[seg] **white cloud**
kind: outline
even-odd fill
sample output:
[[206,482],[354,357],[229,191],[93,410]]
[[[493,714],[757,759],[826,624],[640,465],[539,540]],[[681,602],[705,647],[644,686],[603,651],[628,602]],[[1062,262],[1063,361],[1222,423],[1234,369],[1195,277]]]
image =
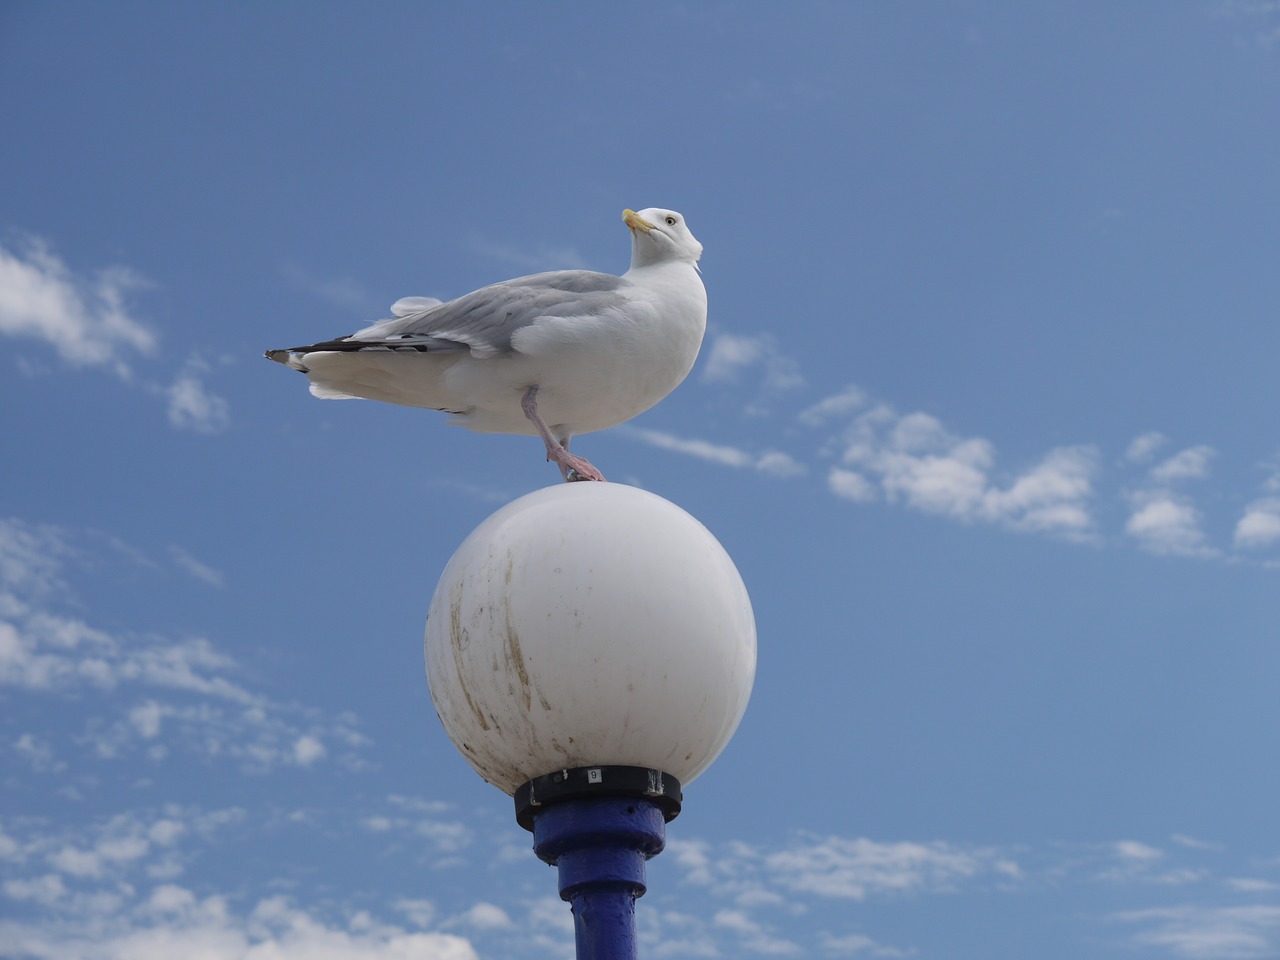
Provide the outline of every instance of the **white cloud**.
[[224,431],[230,425],[230,405],[225,399],[209,391],[202,380],[203,365],[196,362],[189,362],[164,392],[167,399],[167,414],[170,424],[177,429],[210,434]]
[[49,771],[61,771],[67,765],[56,760],[52,746],[48,740],[28,732],[20,735],[13,741],[12,746],[13,751],[31,765],[34,770],[42,772]]
[[1264,548],[1280,542],[1280,498],[1263,498],[1248,505],[1235,528],[1233,541],[1236,547],[1247,548]]
[[1019,866],[1008,857],[990,849],[966,848],[945,843],[880,842],[864,838],[801,836],[779,848],[735,842],[712,846],[704,842],[686,841],[673,844],[671,851],[687,882],[706,889],[719,899],[729,901],[733,907],[725,916],[751,917],[762,908],[792,907],[800,910],[807,896],[823,900],[864,900],[872,897],[952,891],[963,884],[994,881],[1004,885],[1021,877]]
[[31,240],[21,251],[0,247],[0,334],[43,341],[54,348],[64,361],[79,367],[95,366],[109,368],[124,379],[130,377],[128,358],[135,354],[150,354],[157,344],[154,332],[129,314],[125,303],[129,291],[147,285],[138,275],[123,267],[110,267],[89,275],[77,275],[40,240]]
[[[0,890],[27,921],[0,920],[0,941],[53,960],[118,960],[164,956],[257,957],[371,960],[375,957],[453,958],[448,951],[464,945],[486,956],[571,956],[572,920],[568,907],[550,894],[527,900],[529,887],[505,866],[509,899],[492,899],[477,886],[491,883],[498,873],[436,875],[446,914],[430,899],[398,899],[360,887],[335,897],[333,889],[266,874],[240,876],[234,894],[222,894],[198,877],[174,878],[206,861],[208,850],[223,843],[222,828],[236,822],[237,843],[256,842],[282,826],[339,840],[350,810],[311,808],[305,817],[167,807],[101,819],[88,828],[69,825],[52,829],[35,818],[18,822],[0,849],[7,882]],[[1168,892],[1186,857],[1203,857],[1202,847],[1173,840],[1165,851],[1135,839],[1076,847],[1055,844],[1045,851],[1020,850],[1033,866],[1027,875],[1001,850],[941,842],[910,843],[809,835],[767,844],[674,839],[662,858],[672,858],[636,913],[644,955],[663,958],[737,956],[909,957],[915,951],[885,940],[884,912],[849,903],[888,899],[899,914],[908,898],[938,896],[932,915],[922,903],[912,909],[920,924],[945,927],[970,902],[1000,912],[996,891],[1018,890],[1017,903],[1042,895],[1057,903],[1078,893],[1096,903],[1097,865],[1130,869],[1130,879],[1147,885],[1146,897]],[[1184,907],[1110,916],[1132,942],[1191,960],[1226,956],[1236,941],[1275,950],[1277,926],[1263,915]],[[440,865],[439,849],[409,842],[420,820],[436,821],[451,808],[437,801],[395,794],[372,819],[385,820],[386,832],[349,838],[394,878],[404,866]],[[458,826],[475,834],[469,863],[499,865],[494,851],[511,840],[482,810]],[[1253,901],[1272,893],[1265,884],[1225,881],[1211,889]],[[1097,929],[1086,915],[1066,937],[1096,938]],[[291,898],[278,896],[280,883],[287,883]],[[539,870],[527,848],[519,852]],[[343,854],[332,848],[319,861]],[[1254,940],[1231,939],[1251,931]]]
[[48,906],[63,898],[67,892],[61,876],[52,873],[29,879],[17,879],[6,881],[3,886],[4,896],[17,901],[33,901]]
[[[106,632],[60,610],[76,601],[66,581],[66,558],[85,555],[66,531],[0,519],[0,684],[34,696],[100,694],[117,719],[92,718],[75,742],[105,759],[118,757],[141,744],[154,760],[176,747],[237,761],[256,771],[276,765],[313,763],[329,752],[323,741],[345,747],[338,759],[344,766],[359,765],[356,751],[367,743],[350,715],[319,721],[302,707],[277,704],[239,681],[240,665],[207,639],[192,636],[177,640],[152,633]],[[141,692],[146,699],[125,707],[121,690]]]
[[22,845],[9,835],[0,826],[0,861],[21,861],[25,859],[25,853]]
[[[1221,551],[1209,547],[1202,526],[1202,516],[1185,494],[1175,491],[1172,487],[1184,481],[1202,479],[1209,475],[1209,465],[1217,453],[1211,446],[1200,445],[1186,448],[1162,460],[1149,470],[1147,484],[1127,494],[1130,505],[1130,513],[1124,529],[1143,549],[1154,554],[1202,557],[1217,557]],[[1131,443],[1129,460],[1145,460],[1166,440],[1161,434],[1146,434]],[[1141,456],[1134,456],[1135,447],[1140,447]]]
[[713,874],[710,844],[705,841],[673,838],[666,845],[666,855],[674,859],[684,871],[689,882],[701,885],[710,885],[713,880]]
[[1277,466],[1276,462],[1273,461],[1265,466],[1271,471],[1263,485],[1264,489],[1273,493],[1280,493],[1280,466]]
[[220,588],[224,585],[224,578],[221,572],[204,563],[182,548],[171,544],[169,551],[171,557],[176,565],[195,579],[213,587]]
[[296,739],[293,745],[293,757],[296,764],[304,767],[313,765],[327,755],[327,749],[321,741],[311,735],[305,735]]
[[1160,463],[1150,471],[1151,480],[1163,484],[1188,479],[1201,479],[1208,475],[1209,463],[1216,454],[1215,449],[1202,445],[1185,449]]
[[679,437],[667,432],[627,426],[625,432],[641,441],[657,448],[693,457],[703,461],[738,469],[750,469],[772,476],[786,478],[803,475],[808,469],[788,454],[773,450],[760,455],[755,455],[739,448],[707,442],[702,440]]
[[754,468],[758,471],[775,477],[786,478],[801,476],[807,473],[807,468],[793,457],[783,452],[770,450],[759,456],[754,463]]
[[154,739],[160,732],[162,720],[166,710],[154,700],[150,700],[132,709],[129,713],[129,720],[140,736],[146,739]]
[[1036,465],[1015,478],[1007,488],[989,490],[984,501],[984,511],[990,516],[1019,529],[1036,532],[1056,533],[1071,537],[1087,537],[1094,525],[1088,506],[1094,494],[1093,483],[1097,460],[1096,451],[1090,447],[1065,447],[1052,450]]
[[640,428],[629,428],[627,432],[648,444],[657,448],[687,455],[705,461],[736,468],[743,468],[752,465],[752,457],[744,451],[730,446],[713,444],[702,440],[681,438],[667,432]]
[[393,902],[394,909],[408,918],[410,922],[422,929],[429,928],[434,922],[436,915],[436,908],[431,901],[424,899],[402,898]]
[[[31,240],[20,248],[0,247],[0,335],[46,342],[65,362],[77,367],[106,368],[125,381],[134,381],[131,360],[154,354],[159,340],[153,329],[131,315],[127,300],[131,291],[151,285],[126,267],[112,267],[85,274],[75,272],[41,240]],[[230,422],[229,402],[208,390],[202,375],[208,366],[194,357],[186,363],[171,384],[164,386],[143,381],[140,385],[149,392],[164,397],[168,419],[174,428],[212,434],[224,430]]]
[[[1102,543],[1098,527],[1100,471],[1100,452],[1091,444],[1055,447],[1033,464],[1011,473],[998,467],[995,446],[986,438],[956,436],[938,418],[923,412],[901,414],[890,405],[876,401],[854,385],[801,411],[799,423],[832,431],[818,452],[838,460],[826,470],[826,487],[836,497],[861,504],[880,500],[959,521],[992,523],[1013,530],[1045,533],[1078,542]],[[1138,488],[1115,493],[1130,504],[1124,533],[1147,551],[1158,554],[1205,558],[1220,557],[1223,551],[1209,545],[1201,513],[1176,485],[1208,477],[1218,451],[1206,444],[1188,447],[1157,460],[1156,455],[1168,442],[1166,435],[1152,430],[1133,438],[1123,456],[1124,463],[1148,465]],[[1264,548],[1280,543],[1280,461],[1264,464],[1270,473],[1263,486],[1268,495],[1247,505],[1236,526],[1233,544],[1238,548]]]
[[702,374],[703,379],[712,382],[734,381],[746,369],[760,362],[766,355],[771,339],[767,335],[753,336],[744,336],[729,334],[719,334],[713,338]]
[[834,936],[830,934],[822,934],[821,945],[824,952],[838,956],[857,956],[861,955],[875,957],[902,958],[912,956],[914,952],[884,945],[867,936],[860,934],[852,934],[841,936]]
[[804,952],[799,944],[776,936],[763,925],[749,916],[745,912],[737,910],[720,910],[713,916],[712,921],[715,926],[730,930],[737,934],[743,947],[751,952],[769,956],[787,956],[800,954]]
[[1280,3],[1275,0],[1220,0],[1215,9],[1216,13],[1240,19],[1243,23],[1245,18],[1253,18],[1252,26],[1254,30],[1252,40],[1267,51],[1280,44]]
[[1111,915],[1113,920],[1145,927],[1132,938],[1138,945],[1161,947],[1186,960],[1246,960],[1274,956],[1280,945],[1276,933],[1280,928],[1280,907],[1272,906],[1218,907],[1185,906],[1122,912]]
[[1200,850],[1222,850],[1222,845],[1203,840],[1183,834],[1174,834],[1171,838],[1172,841],[1180,845],[1191,849]]
[[421,960],[479,960],[468,939],[450,934],[407,931],[369,921],[367,915],[357,914],[344,926],[312,915],[281,896],[261,900],[246,914],[236,914],[223,896],[199,897],[189,890],[168,884],[155,888],[147,899],[127,910],[96,910],[87,916],[70,916],[59,924],[42,925],[6,920],[0,921],[0,940],[21,956],[37,956],[51,960],[169,960],[174,957],[199,957],[203,960],[243,960],[252,956],[280,960],[386,960],[390,958]]
[[1161,433],[1152,431],[1139,436],[1132,441],[1126,451],[1125,459],[1131,462],[1138,463],[1149,461],[1154,452],[1167,442],[1167,438]]
[[761,371],[758,395],[746,407],[744,412],[750,415],[759,415],[767,412],[770,399],[778,395],[804,386],[805,381],[795,360],[782,354],[774,337],[769,334],[745,335],[718,333],[711,338],[701,376],[704,382],[722,384],[736,383],[743,379],[746,372],[757,368]]
[[[347,276],[318,276],[295,262],[286,262],[281,265],[281,273],[290,286],[299,291],[315,297],[341,309],[354,312],[361,318],[380,300],[358,281]],[[353,328],[361,324],[353,322]]]
[[1123,840],[1108,845],[1102,850],[1103,867],[1096,875],[1096,879],[1116,884],[1135,885],[1179,886],[1203,880],[1205,876],[1204,871],[1172,863],[1167,852],[1139,841]]
[[428,842],[434,850],[443,853],[456,853],[471,845],[474,839],[473,831],[457,819],[444,819],[440,815],[448,810],[448,805],[399,795],[393,795],[388,798],[388,803],[398,811],[392,814],[375,814],[364,817],[360,822],[366,829],[379,833],[387,833],[399,837],[413,835]]
[[[167,816],[153,822],[147,830],[148,839],[161,846],[170,846],[187,833],[187,826],[180,819],[172,819]],[[178,808],[173,808],[174,813],[177,813]]]
[[[74,552],[67,539],[59,530],[51,526],[32,524],[16,518],[0,518],[0,587],[13,592],[9,595],[9,605],[26,606],[17,600],[17,595],[33,600],[44,599],[65,589],[60,573],[62,565]],[[0,607],[1,616],[5,607]]]
[[1184,498],[1167,491],[1156,490],[1139,493],[1133,497],[1135,506],[1125,526],[1125,532],[1136,540],[1144,550],[1160,555],[1213,556],[1217,553],[1206,545],[1199,512]]
[[877,498],[877,488],[863,474],[833,466],[828,475],[828,486],[832,493],[842,498],[861,503],[870,502]]
[[783,886],[795,892],[812,893],[827,897],[861,900],[874,894],[914,892],[946,888],[963,879],[971,878],[992,868],[993,858],[988,852],[963,850],[944,843],[883,843],[863,838],[828,837],[808,844],[802,844],[768,855],[764,860]]
[[953,436],[936,417],[919,412],[901,416],[885,404],[855,415],[843,435],[842,465],[828,473],[828,485],[834,494],[858,502],[871,501],[879,491],[889,502],[967,522],[989,522],[1019,531],[1048,533],[1083,541],[1094,537],[1094,521],[1090,509],[1094,494],[1093,481],[1097,468],[1097,452],[1088,446],[1054,448],[1037,463],[1000,484],[995,478],[995,447],[985,439]]
[[191,853],[178,849],[178,841],[189,836],[210,842],[216,832],[242,821],[245,813],[236,808],[206,811],[170,804],[159,810],[138,810],[99,818],[91,823],[49,828],[44,821],[35,818],[14,822],[19,838],[10,838],[16,853],[7,860],[27,866],[27,876],[15,876],[5,885],[5,895],[15,899],[36,900],[47,905],[66,899],[68,908],[84,912],[106,897],[118,902],[121,894],[132,895],[132,884],[140,875],[179,874]]
[[1119,841],[1114,845],[1116,854],[1124,860],[1137,861],[1150,861],[1162,858],[1165,854],[1158,849],[1137,841]]
[[512,922],[507,912],[500,907],[488,902],[480,902],[475,904],[458,917],[460,922],[468,926],[481,929],[493,929],[510,927]]
[[1280,884],[1257,878],[1229,878],[1224,881],[1232,890],[1244,893],[1270,893],[1280,889]]
[[869,401],[865,393],[855,386],[849,386],[839,393],[828,397],[804,410],[799,416],[800,421],[809,426],[819,426],[835,418],[846,418],[855,411],[867,405]]
[[85,827],[59,834],[34,834],[27,839],[26,850],[60,874],[74,878],[78,881],[97,880],[113,888],[162,853],[171,866],[175,866],[173,846],[179,839],[190,832],[207,837],[214,831],[239,820],[239,812],[233,809],[208,813],[169,805],[164,812],[146,811],[133,812],[107,817]]
[[511,266],[517,269],[532,272],[565,269],[588,269],[589,265],[583,256],[573,247],[541,243],[533,247],[525,248],[506,243],[496,243],[474,235],[467,244],[470,252]]
[[544,955],[566,956],[565,944],[574,942],[574,921],[568,906],[557,897],[542,896],[528,902],[524,930],[533,931],[531,935],[525,934],[523,938],[540,949]]

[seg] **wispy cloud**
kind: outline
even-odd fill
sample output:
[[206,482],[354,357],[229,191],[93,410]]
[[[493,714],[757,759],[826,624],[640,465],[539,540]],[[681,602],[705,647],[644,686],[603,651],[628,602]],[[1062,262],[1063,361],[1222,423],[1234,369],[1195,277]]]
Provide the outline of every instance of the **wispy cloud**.
[[[106,369],[122,380],[164,400],[168,420],[174,428],[211,434],[223,431],[231,421],[228,401],[210,390],[206,383],[209,366],[194,356],[186,361],[167,385],[135,374],[134,363],[155,356],[160,338],[153,326],[133,316],[129,295],[152,285],[129,267],[113,266],[91,271],[75,271],[43,240],[30,238],[18,244],[0,245],[0,334],[21,340],[42,341],[71,367]],[[19,355],[20,367],[30,373],[47,371]]]
[[1163,948],[1174,956],[1191,960],[1251,960],[1255,958],[1272,957],[1280,944],[1280,906],[1262,906],[1207,907],[1195,905],[1117,912],[1111,918],[1116,921],[1142,928],[1131,937],[1135,944]]
[[154,352],[157,342],[155,331],[132,315],[127,304],[129,292],[150,285],[133,270],[115,265],[88,273],[76,273],[41,240],[31,239],[16,247],[0,246],[0,334],[45,342],[66,362],[77,367],[105,367],[126,380],[131,375],[130,358]]
[[1125,459],[1133,463],[1144,463],[1149,461],[1156,451],[1166,443],[1168,439],[1161,433],[1152,431],[1140,435],[1133,440],[1126,449]]
[[198,360],[192,359],[187,362],[172,382],[163,392],[167,402],[167,417],[173,428],[208,434],[220,433],[230,425],[230,405],[226,399],[211,392],[204,382],[207,365]]
[[[922,511],[963,521],[993,523],[1024,532],[1048,533],[1076,540],[1092,540],[1096,534],[1092,508],[1098,454],[1090,446],[1055,447],[1034,464],[999,480],[994,444],[984,438],[955,436],[936,417],[923,413],[900,414],[884,403],[853,416],[843,429],[839,443],[841,465],[831,468],[827,483],[834,494],[862,503],[878,497]],[[828,411],[856,406],[847,392],[825,402]],[[811,407],[804,415],[812,423],[819,417]]]
[[1199,479],[1209,476],[1209,464],[1217,452],[1212,447],[1202,445],[1185,449],[1163,461],[1152,469],[1150,473],[1151,479],[1157,483],[1170,483],[1188,479]]
[[[1217,453],[1211,446],[1200,445],[1186,448],[1166,458],[1147,470],[1144,480],[1126,495],[1131,509],[1124,530],[1142,549],[1154,554],[1193,557],[1216,557],[1221,552],[1210,546],[1203,528],[1203,517],[1188,494],[1178,486],[1188,481],[1203,480],[1209,476],[1209,465]],[[1159,437],[1162,446],[1166,438],[1157,434],[1144,434],[1130,444],[1130,454],[1137,447],[1147,447],[1145,456],[1127,458],[1136,463],[1146,463],[1157,446],[1149,443],[1151,437]]]
[[356,279],[342,275],[321,276],[293,261],[287,261],[280,266],[281,274],[289,285],[297,291],[341,309],[353,312],[352,330],[364,325],[371,313],[377,309],[381,300]]
[[1154,554],[1208,557],[1217,555],[1217,551],[1207,546],[1200,512],[1185,498],[1167,490],[1141,491],[1132,496],[1133,510],[1125,525],[1125,532],[1137,541],[1142,548]]
[[[323,806],[296,811],[162,804],[52,825],[42,818],[8,819],[0,828],[1,943],[56,960],[119,960],[200,953],[218,960],[254,956],[322,956],[345,960],[378,956],[441,958],[563,956],[574,938],[568,907],[550,892],[533,895],[504,855],[512,827],[495,831],[489,815],[426,798],[395,794],[360,811]],[[1096,944],[1099,921],[1109,923],[1121,946],[1142,946],[1178,960],[1270,956],[1280,945],[1280,908],[1257,903],[1272,892],[1274,867],[1243,881],[1216,880],[1205,867],[1226,855],[1219,847],[1175,841],[1165,850],[1140,840],[1003,849],[956,842],[887,840],[828,834],[767,836],[749,842],[672,837],[663,858],[670,868],[639,905],[637,920],[645,954],[657,957],[807,956],[903,958],[918,954],[917,944],[884,936],[883,910],[910,902],[924,925],[946,929],[963,897],[1001,914],[1000,895],[1021,909],[1038,896],[1059,916],[1062,902],[1078,902],[1071,890],[1105,886],[1110,904],[1136,898],[1141,908],[1078,916],[1078,929],[1059,928],[1056,937]],[[224,894],[199,871],[209,849],[233,842],[265,847],[278,834],[300,866],[311,867],[294,843],[302,836],[324,836],[314,867],[362,850],[379,864],[370,874],[455,870],[459,864],[493,864],[478,897],[458,885],[461,873],[438,874],[430,900],[349,888],[346,902],[335,902],[332,888],[248,873],[238,879],[235,894]],[[552,886],[555,879],[539,869],[536,876]],[[1204,902],[1208,896],[1233,898],[1231,902]],[[537,867],[528,848],[518,852]]]
[[[1165,434],[1151,430],[1135,437],[1119,456],[1106,459],[1113,476],[1105,476],[1102,450],[1090,443],[1055,446],[1023,465],[1002,466],[995,443],[986,437],[957,435],[938,416],[922,411],[903,413],[853,384],[798,409],[793,424],[782,429],[791,444],[809,430],[815,436],[809,457],[769,450],[761,455],[741,445],[689,438],[653,429],[623,428],[650,446],[722,466],[792,478],[818,473],[832,496],[856,504],[889,504],[966,523],[979,523],[1086,544],[1101,545],[1123,539],[1154,555],[1223,559],[1227,552],[1210,541],[1204,516],[1191,495],[1191,485],[1208,480],[1219,450],[1202,443],[1159,456],[1171,443]],[[735,384],[750,390],[756,381],[769,379],[763,368],[774,347],[771,338],[721,334],[711,345],[702,380],[719,388]],[[1264,495],[1248,504],[1236,522],[1232,546],[1238,551],[1259,551],[1280,545],[1280,468],[1271,463]],[[1118,504],[1126,513],[1121,529],[1109,534],[1102,525]],[[1265,566],[1280,566],[1280,562],[1259,558]],[[804,384],[797,368],[794,385]],[[755,416],[749,403],[743,415]]]
[[782,886],[792,891],[858,901],[873,895],[932,891],[948,889],[958,882],[994,872],[1002,877],[1014,877],[1018,871],[1013,861],[984,849],[967,849],[943,843],[879,842],[864,838],[826,837],[766,855],[765,862]]
[[1249,549],[1270,547],[1280,542],[1280,498],[1269,497],[1254,501],[1248,505],[1235,527],[1233,541],[1237,547]]
[[323,957],[327,960],[370,960],[375,957],[412,957],[416,960],[479,960],[469,940],[455,934],[435,932],[410,932],[396,926],[372,923],[366,914],[356,914],[344,923],[317,916],[280,894],[257,901],[246,913],[236,909],[227,895],[200,896],[186,887],[170,883],[153,887],[145,899],[121,904],[122,897],[104,898],[81,911],[66,911],[59,923],[47,926],[8,920],[0,921],[0,938],[21,956],[36,956],[71,960],[157,960],[164,957],[197,956],[211,960],[242,960],[246,957]]
[[[0,519],[0,686],[30,697],[74,697],[81,705],[100,704],[103,715],[89,713],[85,728],[71,746],[104,760],[139,751],[154,760],[178,750],[227,759],[254,770],[281,766],[313,766],[334,752],[345,766],[357,765],[364,740],[351,717],[324,718],[302,707],[277,703],[248,685],[239,664],[210,640],[193,635],[176,639],[153,633],[103,629],[73,614],[67,607],[74,603],[65,560],[92,552],[67,531]],[[218,574],[176,547],[175,562],[197,578],[217,583]],[[54,745],[45,741],[42,747],[53,763]]]
[[825,398],[802,411],[798,418],[802,424],[811,427],[819,427],[834,421],[844,421],[855,412],[868,406],[871,402],[869,396],[857,386],[847,386],[842,390]]
[[1280,0],[1220,0],[1217,9],[1220,14],[1235,18],[1243,23],[1247,22],[1252,25],[1254,42],[1263,49],[1271,50],[1280,44]]
[[742,948],[754,953],[769,956],[785,956],[802,955],[805,951],[798,943],[778,936],[766,925],[741,910],[721,909],[713,915],[712,922],[715,926],[733,933]]
[[1103,849],[1102,855],[1104,863],[1097,876],[1099,880],[1125,885],[1144,884],[1175,886],[1192,883],[1202,879],[1205,875],[1204,871],[1181,865],[1173,864],[1165,851],[1142,842],[1133,840],[1122,840],[1109,845]]
[[737,382],[747,370],[758,367],[762,370],[764,387],[773,390],[786,390],[798,388],[806,384],[796,361],[780,352],[775,338],[771,334],[743,335],[720,333],[713,335],[702,374],[703,379],[709,382]]
[[365,829],[375,834],[385,834],[399,839],[408,836],[414,836],[425,841],[439,854],[456,854],[473,844],[474,832],[455,816],[442,816],[452,810],[447,804],[401,795],[390,795],[385,808],[364,818],[361,823]]
[[1269,894],[1280,889],[1280,883],[1252,877],[1231,877],[1224,881],[1229,888],[1235,891],[1245,893],[1262,893]]
[[[689,882],[710,887],[740,906],[746,903],[784,903],[795,894],[860,901],[876,896],[929,893],[952,889],[957,883],[979,879],[1007,881],[1019,877],[1020,870],[1013,858],[989,848],[970,848],[943,843],[883,842],[865,838],[825,837],[801,837],[779,849],[737,842],[712,849],[707,843],[673,843],[673,851]],[[761,897],[761,893],[770,889],[781,891],[782,897]]]
[[848,957],[905,958],[914,955],[914,951],[888,946],[862,934],[849,934],[838,936],[825,932],[820,936],[819,945],[824,953],[835,956]]
[[171,545],[169,549],[170,556],[175,564],[194,579],[216,588],[221,588],[224,584],[224,577],[221,571],[217,570],[198,559],[186,550],[176,545]]
[[774,450],[768,450],[757,455],[737,447],[713,443],[699,439],[683,438],[667,432],[635,427],[624,427],[626,433],[653,447],[689,456],[708,462],[739,469],[750,469],[772,476],[785,478],[802,475],[808,471],[801,463],[788,454]]
[[[584,269],[590,267],[585,258],[574,247],[539,244],[528,248],[494,242],[477,235],[472,237],[467,244],[468,249],[474,254],[506,265],[517,270],[531,272],[564,269]],[[453,296],[460,295],[468,291],[456,291]]]
[[[435,911],[427,901],[399,902],[396,907],[423,928],[413,932],[359,910],[344,911],[338,920],[318,908],[302,906],[278,893],[245,895],[257,878],[243,877],[233,893],[199,892],[202,883],[176,883],[200,861],[201,853],[247,830],[270,833],[273,829],[241,807],[207,809],[178,803],[96,817],[87,823],[50,827],[41,817],[8,821],[0,834],[1,899],[7,902],[0,920],[0,951],[6,955],[47,957],[56,960],[132,960],[193,955],[218,960],[242,960],[246,957],[324,957],[333,960],[367,960],[374,957],[412,957],[424,960],[478,960],[469,938],[432,927]],[[500,926],[501,908],[481,902],[464,913],[471,927],[488,931]]]
[[742,335],[720,332],[711,337],[701,375],[702,381],[715,385],[734,384],[745,381],[751,374],[755,394],[742,410],[750,417],[767,414],[778,397],[806,385],[798,363],[780,350],[775,338],[769,334]]
[[18,600],[21,596],[26,601],[43,601],[67,588],[62,576],[63,563],[76,553],[67,535],[60,529],[51,525],[34,524],[17,518],[0,518],[0,584],[8,595],[10,611],[26,609],[26,603]]

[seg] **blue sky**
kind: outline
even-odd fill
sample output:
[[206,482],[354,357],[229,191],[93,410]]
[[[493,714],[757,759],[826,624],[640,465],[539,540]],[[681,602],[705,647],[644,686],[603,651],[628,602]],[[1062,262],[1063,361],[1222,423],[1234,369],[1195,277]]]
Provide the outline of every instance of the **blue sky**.
[[570,917],[503,795],[473,774],[438,727],[423,678],[421,632],[434,583],[457,544],[499,505],[559,479],[535,438],[472,435],[425,411],[311,399],[302,378],[262,359],[261,351],[354,331],[407,294],[451,298],[498,279],[567,266],[622,272],[629,257],[623,207],[680,209],[703,246],[710,326],[697,367],[674,395],[630,424],[574,443],[613,480],[651,489],[697,516],[726,546],[751,590],[761,654],[753,700],[730,748],[688,792],[639,909],[644,956],[1214,959],[1280,957],[1280,707],[1280,413],[1279,409],[1280,5],[1266,0],[1107,3],[807,4],[42,4],[17,0],[0,9],[0,424],[0,957],[102,960],[162,957],[470,960],[571,955]]

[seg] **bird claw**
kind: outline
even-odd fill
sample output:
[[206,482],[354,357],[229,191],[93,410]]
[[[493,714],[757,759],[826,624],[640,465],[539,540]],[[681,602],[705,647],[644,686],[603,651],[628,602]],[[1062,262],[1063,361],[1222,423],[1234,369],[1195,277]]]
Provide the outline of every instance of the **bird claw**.
[[521,407],[526,417],[535,427],[546,446],[548,461],[556,463],[566,483],[586,480],[604,482],[605,478],[591,463],[584,458],[573,455],[568,450],[568,435],[561,438],[555,437],[537,412],[537,396],[539,387],[536,383],[526,390],[521,401]]
[[588,461],[583,458],[568,454],[566,450],[562,456],[548,457],[555,461],[560,468],[565,482],[573,482],[592,481],[601,482],[605,481],[604,475]]

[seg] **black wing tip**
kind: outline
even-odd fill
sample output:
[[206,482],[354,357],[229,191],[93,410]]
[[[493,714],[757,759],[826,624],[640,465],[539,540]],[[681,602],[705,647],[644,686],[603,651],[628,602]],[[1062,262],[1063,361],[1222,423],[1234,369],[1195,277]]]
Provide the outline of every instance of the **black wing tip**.
[[304,373],[308,372],[308,368],[301,363],[293,350],[286,349],[265,350],[263,357]]

